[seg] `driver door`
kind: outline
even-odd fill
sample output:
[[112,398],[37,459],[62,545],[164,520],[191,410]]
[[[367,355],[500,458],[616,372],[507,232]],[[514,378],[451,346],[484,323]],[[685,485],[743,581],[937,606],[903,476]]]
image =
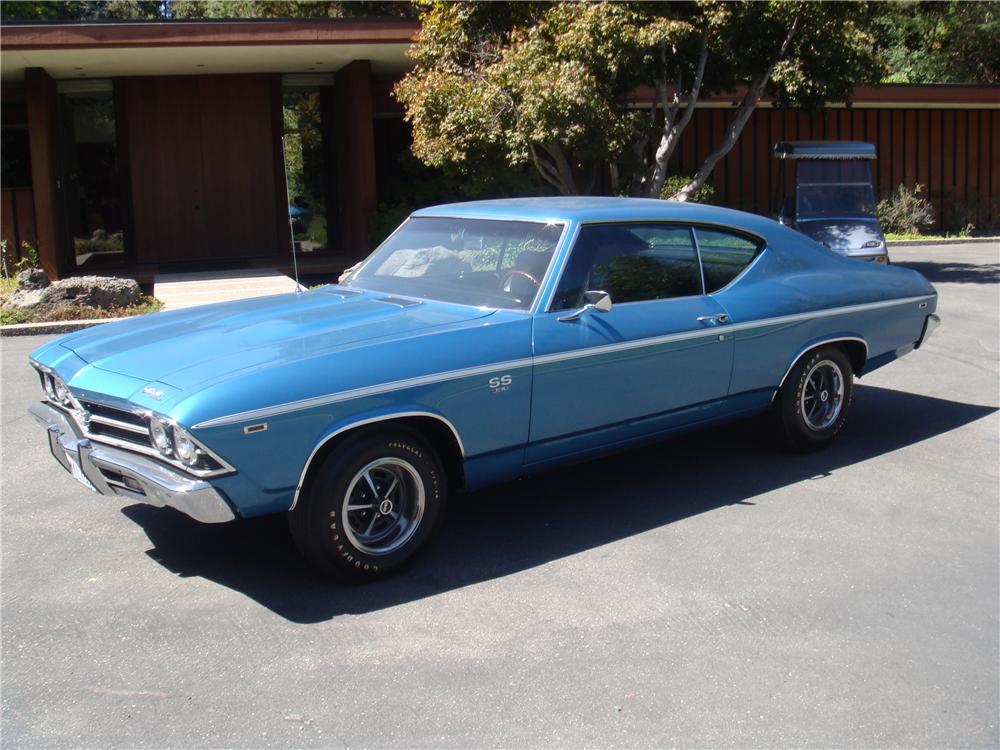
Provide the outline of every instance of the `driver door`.
[[[547,311],[534,317],[534,366],[530,437],[525,459],[528,464],[599,449],[715,416],[728,392],[733,360],[733,337],[727,333],[728,313],[715,299],[704,294],[701,268],[691,228],[664,224],[583,225]],[[570,321],[567,314],[583,306],[583,292],[600,290],[610,293],[613,308],[606,314],[593,309]]]

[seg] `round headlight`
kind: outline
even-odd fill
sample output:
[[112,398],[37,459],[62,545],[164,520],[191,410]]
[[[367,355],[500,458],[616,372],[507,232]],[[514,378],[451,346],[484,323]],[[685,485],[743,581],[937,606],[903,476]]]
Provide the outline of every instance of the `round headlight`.
[[171,454],[171,439],[166,427],[157,417],[151,416],[149,422],[149,432],[152,442],[157,449],[165,455]]
[[179,430],[175,430],[175,450],[178,458],[186,464],[192,464],[196,462],[197,458],[197,449],[192,439],[186,434]]
[[56,399],[61,403],[65,404],[69,402],[69,393],[65,385],[58,379],[54,379],[54,394]]
[[52,376],[45,373],[42,377],[44,390],[48,397],[53,400],[57,400]]

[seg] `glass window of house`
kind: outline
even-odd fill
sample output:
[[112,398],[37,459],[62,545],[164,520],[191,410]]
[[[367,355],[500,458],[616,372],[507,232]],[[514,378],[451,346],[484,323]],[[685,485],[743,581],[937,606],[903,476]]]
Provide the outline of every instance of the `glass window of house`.
[[625,224],[621,225],[587,225],[581,228],[560,281],[551,309],[556,310],[574,309],[582,306],[584,291],[608,291],[614,304],[700,295],[702,291],[701,273],[690,228],[673,225],[647,224]]
[[285,77],[283,87],[283,130],[288,196],[288,208],[292,234],[298,252],[319,253],[334,248],[337,234],[330,225],[330,208],[335,174],[328,157],[331,147],[326,131],[327,119],[323,111],[328,108],[333,77],[301,75]]
[[27,128],[2,128],[2,141],[0,148],[0,187],[7,189],[27,188],[31,186],[30,158],[29,140]]
[[106,80],[60,82],[58,92],[63,182],[67,227],[71,238],[76,265],[95,264],[108,257],[119,258],[125,251],[123,212],[121,202],[114,95],[111,82]]
[[706,289],[707,293],[715,292],[727,285],[755,258],[761,247],[761,243],[743,236],[725,231],[696,228],[696,232],[703,269]]

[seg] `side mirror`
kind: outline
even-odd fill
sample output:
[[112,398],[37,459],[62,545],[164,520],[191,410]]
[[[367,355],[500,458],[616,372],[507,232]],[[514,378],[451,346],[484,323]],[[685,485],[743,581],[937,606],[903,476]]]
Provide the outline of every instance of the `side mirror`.
[[558,322],[568,322],[578,320],[586,313],[591,310],[595,310],[602,313],[608,313],[612,308],[612,302],[609,292],[596,291],[588,291],[584,293],[584,300],[586,304],[581,308],[564,316],[558,318]]

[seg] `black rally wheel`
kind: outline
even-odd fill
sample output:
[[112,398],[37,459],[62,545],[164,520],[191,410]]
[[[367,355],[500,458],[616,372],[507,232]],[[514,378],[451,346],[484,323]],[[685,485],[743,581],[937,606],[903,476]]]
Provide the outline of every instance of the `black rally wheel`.
[[446,500],[446,481],[439,461],[433,450],[417,435],[404,430],[369,434],[342,445],[326,456],[311,478],[299,502],[289,515],[289,524],[294,541],[303,555],[328,574],[344,582],[361,583],[379,578],[401,568],[425,545],[441,518]]
[[777,408],[781,432],[788,447],[798,453],[820,449],[831,443],[845,424],[853,396],[853,370],[843,350],[835,346],[824,346],[803,356],[789,374],[778,395]]

